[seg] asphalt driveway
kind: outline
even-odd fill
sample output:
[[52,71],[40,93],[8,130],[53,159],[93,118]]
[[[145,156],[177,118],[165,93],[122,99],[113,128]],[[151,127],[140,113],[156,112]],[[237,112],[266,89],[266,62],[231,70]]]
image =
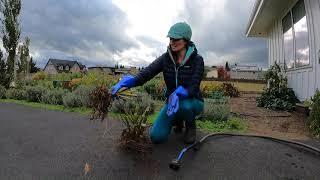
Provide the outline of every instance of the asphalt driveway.
[[[121,122],[114,120],[109,121],[109,132],[103,137],[105,126],[98,121],[94,122],[90,121],[88,117],[74,113],[66,113],[33,108],[9,103],[0,103],[0,179],[320,179],[320,157],[316,154],[303,149],[262,139],[237,137],[221,137],[212,139],[202,146],[201,151],[186,153],[181,170],[176,173],[168,168],[168,163],[177,156],[183,145],[181,137],[173,134],[168,143],[154,146],[154,151],[149,157],[142,160],[133,154],[123,152],[117,148],[118,138],[121,131]],[[308,142],[319,148],[319,142],[314,139]],[[85,176],[84,168],[86,163],[90,166]]]

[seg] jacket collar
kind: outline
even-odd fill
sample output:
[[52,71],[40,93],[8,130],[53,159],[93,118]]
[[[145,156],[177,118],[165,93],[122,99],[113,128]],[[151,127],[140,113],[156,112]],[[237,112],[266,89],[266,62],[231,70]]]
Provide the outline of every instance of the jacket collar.
[[[186,54],[180,66],[182,66],[190,59],[191,55],[192,55],[197,52],[197,50],[193,42],[192,41],[188,47]],[[174,64],[176,64],[174,59],[172,53],[170,46],[168,46],[167,49],[169,55],[171,60],[172,60]]]

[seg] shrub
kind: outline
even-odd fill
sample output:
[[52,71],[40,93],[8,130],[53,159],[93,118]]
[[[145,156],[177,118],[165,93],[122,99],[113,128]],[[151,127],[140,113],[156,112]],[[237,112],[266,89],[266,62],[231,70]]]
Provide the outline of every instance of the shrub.
[[93,91],[95,87],[93,86],[86,86],[82,85],[80,86],[73,91],[74,94],[79,97],[80,101],[82,106],[89,107],[90,107],[90,95],[92,91]]
[[69,108],[80,107],[82,106],[81,100],[79,96],[71,92],[67,93],[63,98],[63,104],[64,106]]
[[111,111],[115,113],[135,112],[141,115],[145,111],[148,106],[149,108],[149,110],[147,115],[154,113],[155,108],[155,104],[150,95],[143,93],[138,93],[137,96],[130,99],[125,99],[127,100],[122,99],[118,99],[113,101],[111,108]]
[[204,109],[201,117],[203,120],[212,121],[224,121],[228,120],[230,113],[230,108],[228,104],[228,100],[225,96],[224,98],[216,99],[205,99],[204,102]]
[[82,78],[74,78],[76,79],[72,79],[69,84],[71,89],[73,90],[77,88],[77,86],[78,88],[80,84],[81,85]]
[[233,97],[239,97],[240,93],[239,90],[230,83],[223,83],[223,87],[224,93],[226,96]]
[[47,73],[43,72],[44,71],[40,71],[36,73],[32,76],[32,80],[38,81],[39,80],[44,80],[48,77]]
[[48,104],[61,105],[63,104],[63,97],[67,92],[66,90],[60,89],[52,89],[54,90],[49,90],[44,93],[41,98],[41,102]]
[[311,112],[309,119],[309,127],[314,135],[319,138],[320,134],[320,92],[318,89],[312,99]]
[[11,88],[13,89],[8,89],[6,93],[6,97],[9,99],[22,100],[26,100],[27,98],[27,92],[25,90],[21,89],[17,89]]
[[152,79],[143,85],[143,90],[149,94],[153,99],[160,100],[164,100],[165,98],[165,82],[163,80],[157,79]]
[[205,98],[209,98],[216,92],[223,92],[223,87],[221,83],[212,81],[202,81],[200,86],[200,90],[202,94],[203,97]]
[[91,120],[100,118],[101,120],[102,121],[103,121],[108,112],[112,100],[112,96],[108,89],[104,86],[98,86],[100,87],[96,87],[90,94],[90,105],[92,108],[92,113]]
[[5,99],[6,97],[6,91],[5,87],[4,87],[0,85],[0,99]]
[[40,86],[36,86],[32,87],[33,86],[27,86],[26,89],[26,100],[32,102],[40,102],[43,94],[47,91],[46,90],[44,87]]
[[262,95],[258,98],[257,99],[257,104],[259,107],[263,107],[274,110],[279,110],[292,111],[295,107],[296,102],[300,102],[299,101],[295,95],[294,91],[290,88],[287,87],[287,80],[284,69],[280,67],[276,62],[267,72],[265,76],[268,82],[268,87],[263,91]]
[[87,74],[82,78],[80,85],[95,86],[107,86],[105,87],[109,88],[113,85],[118,81],[115,77],[106,73],[100,72],[91,72]]

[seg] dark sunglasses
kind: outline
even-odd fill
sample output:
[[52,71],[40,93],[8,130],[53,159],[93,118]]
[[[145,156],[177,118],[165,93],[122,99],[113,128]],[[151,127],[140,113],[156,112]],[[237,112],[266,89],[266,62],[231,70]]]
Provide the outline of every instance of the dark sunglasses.
[[182,40],[182,38],[178,39],[172,38],[170,38],[170,41],[174,41],[175,42],[181,40]]

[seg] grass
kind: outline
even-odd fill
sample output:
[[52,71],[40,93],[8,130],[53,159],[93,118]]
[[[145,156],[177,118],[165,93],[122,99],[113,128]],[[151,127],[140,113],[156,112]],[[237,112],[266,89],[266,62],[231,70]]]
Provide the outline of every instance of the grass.
[[[245,82],[228,82],[227,80],[227,83],[231,83],[232,84],[236,87],[237,87],[239,91],[246,92],[262,92],[263,90],[266,86],[266,84],[255,83]],[[214,84],[219,85],[217,84],[221,84],[224,82],[218,81],[202,81],[203,84]]]
[[218,121],[214,122],[210,121],[197,121],[197,127],[203,131],[208,132],[245,132],[247,128],[247,126],[244,121],[238,118],[235,118],[233,117],[227,121]]
[[66,112],[74,112],[79,113],[85,115],[87,115],[91,113],[91,109],[89,108],[83,108],[85,107],[77,108],[67,108],[62,105],[53,105],[41,103],[31,102],[26,101],[22,100],[4,99],[0,99],[0,102],[13,103],[27,106],[29,107],[38,108],[50,110]]
[[[237,132],[242,132],[246,130],[247,128],[246,124],[240,119],[238,118],[231,118],[230,120],[226,121],[219,122],[205,121],[197,121],[197,127],[201,130],[205,132],[228,132],[232,131]],[[31,102],[26,101],[22,100],[4,99],[0,99],[0,102],[13,103],[27,106],[29,107],[38,108],[57,111],[68,112],[74,112],[79,113],[83,115],[90,115],[92,109],[88,108],[67,108],[62,105],[53,105],[41,103]],[[148,123],[153,124],[158,114],[159,113],[155,113],[149,116],[148,117]],[[114,118],[118,117],[116,113],[114,113],[110,112],[108,115]]]

